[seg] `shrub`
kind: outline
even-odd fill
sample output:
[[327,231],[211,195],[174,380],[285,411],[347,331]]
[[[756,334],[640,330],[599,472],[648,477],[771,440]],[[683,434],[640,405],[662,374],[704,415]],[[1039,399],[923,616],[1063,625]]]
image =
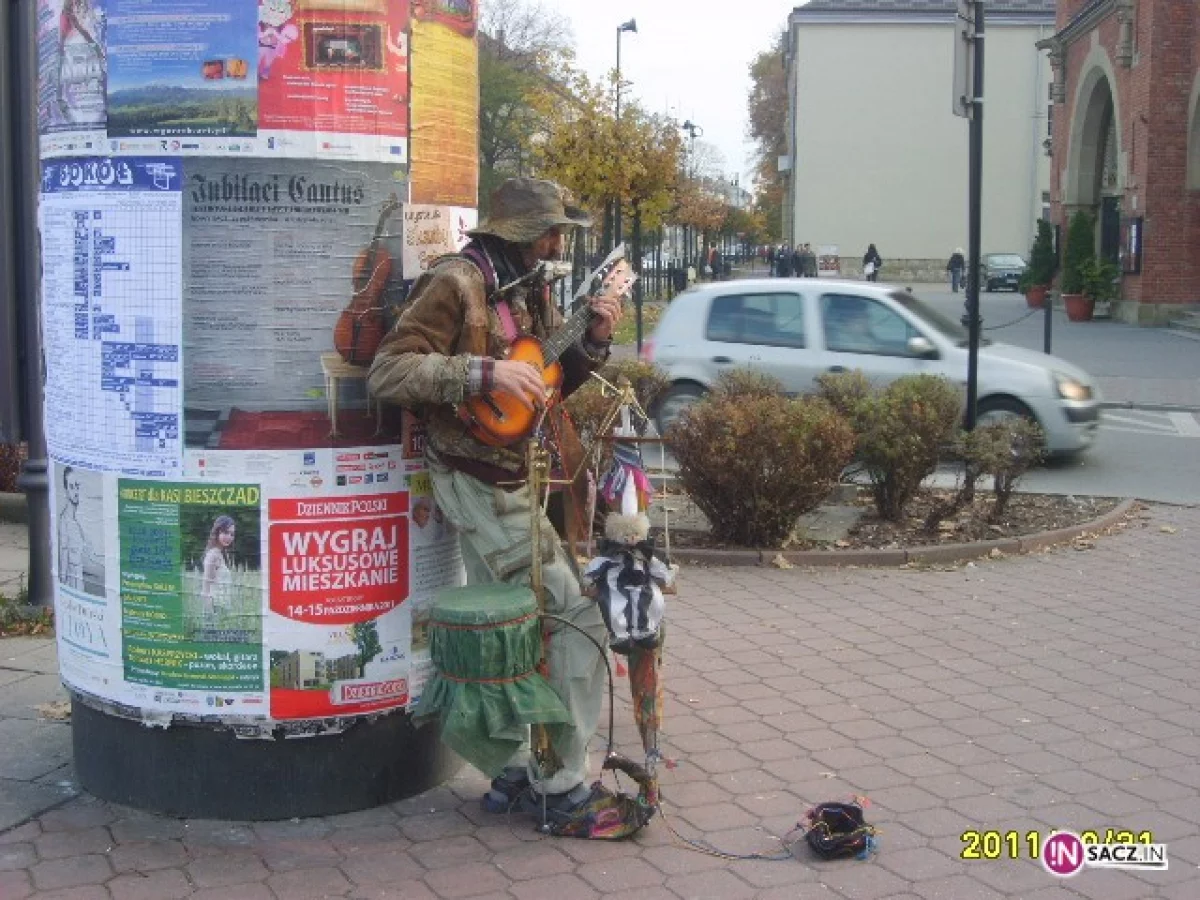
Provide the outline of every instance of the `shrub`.
[[1094,257],[1094,220],[1088,212],[1079,209],[1070,219],[1064,257],[1062,287],[1063,294],[1081,294],[1084,288],[1084,269]]
[[993,523],[1003,517],[1015,488],[1025,473],[1038,464],[1044,456],[1044,434],[1037,424],[1026,419],[1014,418],[977,427],[970,437],[966,449],[968,461],[981,476],[993,478],[994,503],[989,518]]
[[737,368],[722,372],[718,377],[714,389],[714,393],[731,398],[751,399],[784,395],[784,384],[777,377],[749,368]]
[[1081,272],[1083,281],[1082,292],[1094,302],[1106,302],[1115,299],[1117,295],[1117,280],[1119,276],[1119,270],[1116,264],[1104,259],[1093,258],[1084,265]]
[[854,424],[859,416],[861,404],[871,396],[874,390],[873,386],[862,370],[855,369],[847,372],[826,372],[817,377],[818,395],[849,421]]
[[961,414],[962,400],[959,390],[948,380],[937,376],[921,374],[901,377],[893,382],[883,391],[864,400],[859,406],[857,425],[859,429],[858,456],[871,481],[876,509],[880,518],[898,522],[923,480],[936,470],[941,449],[950,439]]
[[713,536],[724,542],[751,547],[778,547],[793,529],[799,516],[817,507],[829,493],[854,450],[855,436],[849,424],[824,402],[817,399],[790,399],[781,395],[747,396],[716,392],[696,403],[667,431],[666,440],[679,465],[679,481],[710,522]]
[[983,475],[978,464],[975,446],[981,429],[977,429],[971,432],[960,431],[953,440],[951,447],[951,456],[963,462],[963,468],[954,491],[949,497],[935,501],[927,515],[923,527],[929,533],[936,533],[942,521],[957,514],[974,502],[978,483]]
[[1058,268],[1053,241],[1053,229],[1051,224],[1042,218],[1037,221],[1037,232],[1030,250],[1027,269],[1023,275],[1019,286],[1022,291],[1027,291],[1032,287],[1050,285]]

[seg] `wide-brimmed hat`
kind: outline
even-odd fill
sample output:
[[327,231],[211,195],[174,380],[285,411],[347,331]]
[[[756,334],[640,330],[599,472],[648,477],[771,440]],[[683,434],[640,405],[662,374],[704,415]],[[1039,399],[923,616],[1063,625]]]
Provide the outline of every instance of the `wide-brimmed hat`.
[[505,180],[492,194],[490,213],[486,220],[467,233],[474,235],[490,235],[515,243],[529,243],[535,241],[551,228],[558,226],[579,226],[588,227],[592,224],[590,216],[583,210],[565,202],[563,188],[551,181],[526,177],[518,177]]

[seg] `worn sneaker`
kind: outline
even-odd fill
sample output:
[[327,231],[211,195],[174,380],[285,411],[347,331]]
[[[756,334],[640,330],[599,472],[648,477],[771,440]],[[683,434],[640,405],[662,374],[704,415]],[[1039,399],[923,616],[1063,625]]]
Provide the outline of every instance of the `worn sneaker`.
[[489,791],[483,796],[483,806],[486,811],[494,813],[505,813],[511,811],[522,795],[530,792],[530,783],[526,769],[522,767],[506,767],[503,772],[492,781]]

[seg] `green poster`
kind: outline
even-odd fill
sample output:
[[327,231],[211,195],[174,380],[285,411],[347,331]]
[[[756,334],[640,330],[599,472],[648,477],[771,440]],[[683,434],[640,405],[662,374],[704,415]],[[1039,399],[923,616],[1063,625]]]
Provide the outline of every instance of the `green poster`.
[[118,482],[124,670],[126,682],[183,690],[250,692],[263,690],[261,531],[261,490],[257,485],[190,484],[122,479]]

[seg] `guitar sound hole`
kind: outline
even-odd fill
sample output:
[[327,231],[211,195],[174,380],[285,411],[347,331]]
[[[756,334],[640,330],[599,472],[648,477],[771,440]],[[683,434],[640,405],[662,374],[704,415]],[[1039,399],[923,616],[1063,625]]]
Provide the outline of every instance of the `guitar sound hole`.
[[500,421],[504,421],[506,417],[503,411],[495,402],[490,395],[483,395],[483,401],[495,417]]

